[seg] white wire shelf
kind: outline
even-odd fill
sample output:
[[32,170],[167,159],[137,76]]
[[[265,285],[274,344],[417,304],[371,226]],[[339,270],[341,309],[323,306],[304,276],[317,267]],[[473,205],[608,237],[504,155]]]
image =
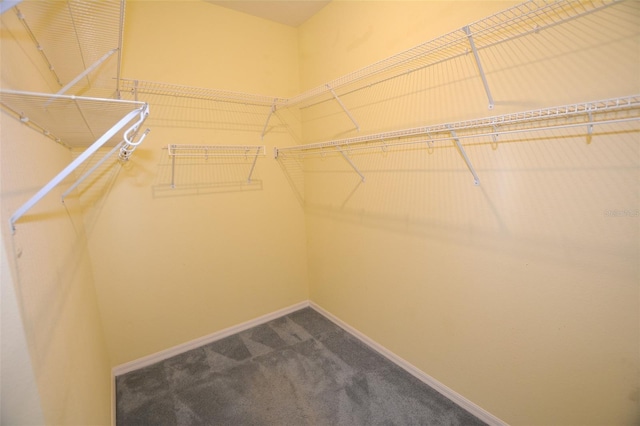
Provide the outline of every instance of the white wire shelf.
[[167,146],[169,156],[182,157],[202,157],[206,158],[211,157],[241,157],[265,155],[265,147],[256,145],[201,145],[179,144],[171,144]]
[[225,159],[242,158],[251,162],[246,183],[251,184],[253,174],[258,157],[265,156],[265,147],[260,145],[204,145],[182,144],[169,144],[167,147],[168,154],[171,159],[171,188],[175,188],[176,174],[175,175],[176,159],[181,158],[199,158],[207,160],[211,158],[221,158]]
[[[119,119],[132,110],[143,108],[147,104],[143,102],[49,94],[8,90],[0,90],[0,103],[24,123],[36,129],[52,139],[70,148],[86,147],[92,142],[112,127]],[[122,140],[124,131],[119,131],[109,142],[118,142]]]
[[333,80],[327,83],[304,92],[287,100],[287,106],[302,108],[336,96],[332,91],[338,91],[340,96],[449,60],[480,50],[557,25],[608,7],[625,0],[529,0],[520,4],[468,25],[460,29],[431,40]]
[[24,1],[13,7],[14,12],[22,24],[26,36],[40,53],[44,67],[48,69],[61,87],[59,94],[67,92],[75,85],[77,89],[82,88],[83,93],[95,88],[100,90],[100,96],[106,96],[106,91],[115,94],[118,90],[117,85],[119,80],[125,0],[106,0],[102,1],[84,0],[67,0],[65,1]]
[[[252,107],[251,111],[239,111],[251,116],[253,129],[262,128],[263,139],[274,112],[286,127],[290,127],[289,121],[301,119],[296,111],[330,99],[337,101],[356,128],[360,131],[360,125],[339,97],[431,66],[439,63],[473,53],[489,99],[489,109],[493,108],[493,100],[489,85],[486,80],[478,52],[491,46],[544,30],[624,2],[626,0],[528,0],[522,3],[461,28],[328,82],[322,85],[290,98],[276,97],[139,80],[121,79],[120,84],[123,93],[130,93],[133,99],[146,99],[145,95],[153,95],[221,102],[238,105],[227,107],[232,109]],[[293,115],[279,114],[287,110]]]
[[[71,147],[84,147],[84,151],[19,208],[10,218],[10,226],[15,232],[15,223],[45,196],[66,179],[83,163],[101,148],[115,142],[115,147],[97,163],[97,167],[118,150],[120,160],[124,161],[128,160],[133,151],[140,145],[148,133],[148,129],[138,137],[139,130],[148,115],[148,104],[141,102],[117,100],[1,90],[0,95],[0,102],[24,123],[42,132],[53,139]],[[63,200],[66,195],[96,170],[95,166],[77,180],[62,196]]]
[[156,95],[163,96],[180,97],[212,101],[226,102],[265,107],[282,106],[286,105],[286,99],[274,97],[222,90],[179,85],[166,83],[141,80],[125,79],[121,79],[121,90],[124,92],[129,92],[135,97],[139,95]]
[[[628,96],[527,111],[477,119],[419,127],[341,139],[274,149],[276,157],[281,154],[317,151],[336,147],[353,149],[354,145],[367,144],[367,149],[379,148],[383,146],[389,147],[408,144],[405,139],[420,137],[421,141],[408,141],[409,144],[452,140],[451,130],[465,132],[457,137],[476,137],[542,130],[572,126],[582,126],[586,129],[591,126],[600,124],[640,120],[640,94]],[[629,114],[612,116],[606,113],[625,113]],[[582,121],[575,121],[581,117]],[[443,133],[448,135],[442,137]]]
[[453,141],[473,176],[475,185],[479,185],[479,179],[460,141],[466,138],[490,138],[491,144],[497,144],[500,135],[570,128],[582,128],[585,135],[592,135],[594,126],[598,125],[640,121],[640,94],[628,96],[533,110],[478,119],[419,127],[342,139],[274,149],[274,155],[276,159],[290,155],[301,158],[334,154],[343,156],[364,182],[366,179],[348,155],[355,151],[378,149],[383,151],[395,147],[416,145],[432,147],[435,142]]

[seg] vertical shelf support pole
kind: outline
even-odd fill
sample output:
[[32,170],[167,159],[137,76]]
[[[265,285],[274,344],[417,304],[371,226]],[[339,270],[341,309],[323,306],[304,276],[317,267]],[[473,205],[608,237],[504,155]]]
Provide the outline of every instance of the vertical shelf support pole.
[[494,101],[487,81],[477,49],[470,30],[469,26],[465,26],[463,29],[468,38],[478,69],[481,78],[484,86],[485,91],[487,95],[489,102],[488,108],[493,110],[494,106]]
[[343,103],[342,102],[335,92],[331,86],[327,84],[327,87],[333,96],[346,114],[353,123],[355,126],[357,131],[361,130],[360,129],[360,126]]
[[130,112],[117,123],[108,131],[99,138],[72,162],[17,210],[10,218],[10,225],[13,232],[15,232],[15,222],[20,219],[23,215],[45,196],[55,187],[65,179],[81,164],[85,161],[107,142],[133,119],[141,113],[141,109],[137,109]]
[[262,131],[261,138],[261,140],[263,140],[266,133],[267,127],[271,117],[275,112],[276,110],[276,99],[275,98],[272,104],[271,109],[269,113]]
[[450,128],[450,132],[455,143],[467,166],[474,178],[474,185],[479,185],[480,181],[478,176],[465,151],[456,134],[455,130],[451,129]]
[[361,178],[362,182],[365,182],[365,176],[363,175],[352,161],[344,152],[339,146],[336,146],[336,148],[345,159],[355,171]]

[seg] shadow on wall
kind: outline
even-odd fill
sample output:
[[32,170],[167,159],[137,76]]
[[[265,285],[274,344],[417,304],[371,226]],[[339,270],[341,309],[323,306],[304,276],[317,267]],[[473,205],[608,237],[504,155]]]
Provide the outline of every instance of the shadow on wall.
[[[101,164],[98,163],[109,150],[109,148],[102,148],[95,154],[88,159],[80,168],[76,170],[76,178],[80,178],[87,172],[95,168],[73,191],[66,190],[62,197],[63,203],[67,206],[70,200],[78,203],[80,208],[84,213],[84,227],[87,233],[90,233],[98,220],[104,205],[117,179],[123,168],[129,167],[128,162],[122,162],[118,160],[117,152]],[[83,151],[71,151],[74,156],[80,155]]]
[[[637,180],[639,166],[637,110],[628,123],[604,124],[589,128],[589,122],[572,117],[531,124],[531,126],[559,126],[552,130],[535,130],[523,124],[521,133],[504,133],[495,138],[489,136],[463,138],[462,144],[481,182],[477,187],[461,153],[452,140],[440,140],[431,149],[426,143],[380,149],[381,141],[365,142],[365,135],[514,114],[527,110],[634,94],[637,90],[638,21],[640,14],[637,3],[629,2],[558,25],[545,28],[503,43],[490,43],[478,51],[495,107],[487,110],[488,96],[472,54],[458,45],[447,46],[446,60],[437,61],[437,51],[419,58],[416,67],[387,78],[383,70],[372,83],[358,81],[358,87],[341,87],[335,91],[359,124],[360,132],[350,131],[349,136],[362,141],[344,156],[332,147],[322,150],[289,152],[277,159],[292,188],[311,219],[325,231],[336,230],[331,238],[316,234],[330,245],[345,243],[338,231],[360,232],[360,228],[394,234],[419,241],[442,241],[504,253],[519,251],[523,256],[545,260],[561,257],[566,265],[611,271],[618,267],[629,269],[622,257],[637,252],[638,227]],[[305,142],[339,141],[350,127],[349,119],[333,99],[325,99],[301,108]],[[370,142],[376,149],[358,149]],[[377,233],[361,232],[362,239]],[[386,250],[384,239],[380,249]]]
[[233,153],[234,150],[213,152],[209,154],[197,153],[193,156],[175,156],[167,155],[168,149],[163,147],[163,154],[156,173],[156,181],[152,188],[154,198],[161,198],[231,192],[259,191],[263,189],[263,182],[260,178],[259,163],[265,160],[262,155],[256,156],[254,152],[238,155]]
[[[579,267],[595,267],[582,261],[594,256],[581,256],[587,252],[604,252],[615,258],[633,249],[634,237],[629,234],[630,222],[637,224],[640,214],[639,206],[632,203],[637,186],[638,158],[637,138],[640,131],[631,124],[599,129],[590,136],[583,131],[557,130],[532,136],[503,136],[497,145],[493,140],[466,142],[465,148],[480,177],[480,186],[474,186],[472,176],[453,143],[427,148],[402,147],[352,153],[350,158],[366,178],[364,182],[343,157],[334,153],[305,157],[292,153],[278,160],[294,191],[310,216],[351,226],[380,230],[423,240],[437,240],[477,246],[482,249],[505,253],[525,249],[524,257],[550,258],[562,255]],[[611,268],[618,263],[603,260],[601,267]]]
[[[107,371],[108,362],[99,324],[93,284],[93,279],[83,222],[82,208],[76,197],[69,197],[63,205],[60,199],[65,184],[72,184],[69,178],[61,187],[57,187],[16,223],[16,232],[12,235],[3,232],[12,268],[13,284],[20,309],[33,366],[46,416],[53,423],[64,423],[69,408],[77,404],[91,403],[94,399],[101,399],[108,391],[108,381],[101,379]],[[13,175],[7,174],[9,182],[2,183],[3,224],[8,225],[8,206],[14,206],[40,188],[18,187],[13,191],[5,189],[14,185]],[[68,383],[74,383],[78,392],[69,392]],[[85,400],[81,400],[90,394],[95,395]],[[57,147],[53,146],[49,153],[53,153]],[[88,388],[93,391],[85,394]]]

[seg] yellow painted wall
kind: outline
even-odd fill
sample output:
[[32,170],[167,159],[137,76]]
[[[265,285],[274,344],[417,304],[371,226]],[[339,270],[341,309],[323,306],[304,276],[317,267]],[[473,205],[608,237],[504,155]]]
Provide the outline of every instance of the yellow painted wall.
[[[3,372],[2,389],[2,422],[8,424],[37,424],[44,421],[48,424],[64,425],[111,424],[111,368],[98,310],[92,270],[82,222],[82,213],[77,202],[70,199],[66,206],[59,201],[64,185],[55,189],[18,221],[14,235],[9,231],[9,216],[72,160],[69,150],[29,128],[3,110],[0,116],[1,139],[0,152],[2,250],[3,310],[3,368],[12,366],[25,375],[12,381]],[[40,65],[40,55],[11,10],[2,15],[0,40],[2,88],[49,92],[57,90],[48,71]],[[20,347],[19,340],[25,341],[29,355]],[[29,379],[31,374],[37,389],[37,397]],[[10,310],[14,304],[18,312]],[[23,333],[21,340],[15,333]]]
[[[272,147],[358,134],[336,103],[324,103],[300,112],[305,124],[286,131],[280,120],[292,119],[285,110],[273,117],[263,142],[259,139],[266,117],[264,109],[239,105],[234,113],[213,102],[137,95],[151,104],[150,135],[126,165],[108,163],[61,206],[57,189],[20,222],[16,235],[2,234],[31,357],[45,419],[51,424],[104,424],[109,422],[109,368],[174,346],[310,298],[318,304],[491,413],[512,424],[632,424],[638,420],[639,312],[638,275],[638,135],[622,125],[598,128],[592,139],[566,131],[502,138],[496,149],[485,139],[466,148],[480,175],[481,187],[473,186],[470,174],[450,143],[435,148],[351,154],[368,179],[364,184],[340,157],[304,161],[305,172],[269,158]],[[275,96],[291,96],[512,5],[505,2],[334,2],[297,30],[198,1],[130,1],[127,5],[122,77]],[[637,2],[626,2],[619,13],[613,10],[481,52],[497,107],[490,112],[471,54],[367,91],[341,97],[367,133],[635,93],[640,87]],[[70,161],[72,154],[2,113],[2,223],[29,196]],[[244,183],[251,159],[179,162],[175,168],[176,188],[170,189],[171,163],[164,148],[168,144],[266,144],[267,157],[258,158],[253,184]],[[55,92],[46,70],[32,68],[39,54],[16,48],[3,17],[2,49],[25,62],[2,67],[2,87]]]
[[[489,138],[466,141],[466,150],[482,181],[478,187],[451,142],[439,143],[432,151],[425,148],[351,153],[351,158],[367,179],[365,184],[339,155],[306,160],[303,192],[306,210],[311,300],[502,420],[515,425],[569,425],[638,424],[639,328],[639,212],[638,185],[640,158],[637,132],[628,132],[632,125],[599,126],[591,140],[582,132],[552,131],[516,136],[501,136],[497,148]],[[471,54],[379,86],[341,97],[365,133],[447,122],[637,93],[640,88],[640,15],[637,2],[628,2],[599,14],[480,52],[496,104],[491,112]],[[303,88],[310,88],[508,7],[512,3],[494,2],[333,2],[299,29]],[[304,111],[303,138],[308,143],[358,134],[336,104],[324,103]]]
[[[275,117],[263,142],[260,135],[270,108],[259,110],[239,106],[236,114],[223,110],[230,107],[199,100],[139,95],[139,99],[149,101],[151,114],[146,124],[152,132],[115,179],[80,196],[81,203],[95,206],[87,209],[87,226],[102,315],[113,366],[125,363],[238,324],[308,299],[304,213],[276,162],[270,157],[273,146],[293,143]],[[269,95],[288,96],[298,91],[297,30],[202,2],[131,2],[127,4],[122,76],[128,78]],[[240,158],[233,163],[215,158],[176,162],[176,189],[170,189],[171,165],[165,148],[169,144],[236,145],[267,145],[267,155],[257,159],[252,185],[246,183],[252,158]],[[247,126],[238,115],[251,121]]]

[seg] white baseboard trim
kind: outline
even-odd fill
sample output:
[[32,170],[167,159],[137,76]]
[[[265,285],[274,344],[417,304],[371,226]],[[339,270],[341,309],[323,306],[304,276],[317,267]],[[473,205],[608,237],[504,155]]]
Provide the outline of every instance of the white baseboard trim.
[[224,329],[206,336],[201,337],[170,348],[114,367],[112,369],[112,376],[116,377],[148,366],[180,354],[207,344],[265,323],[309,306],[309,301],[307,300],[296,304],[231,327]]
[[414,366],[410,363],[371,339],[367,336],[344,322],[315,303],[309,301],[309,306],[348,332],[371,348],[385,357],[446,397],[450,400],[481,420],[492,426],[508,426],[508,424],[485,410]]

